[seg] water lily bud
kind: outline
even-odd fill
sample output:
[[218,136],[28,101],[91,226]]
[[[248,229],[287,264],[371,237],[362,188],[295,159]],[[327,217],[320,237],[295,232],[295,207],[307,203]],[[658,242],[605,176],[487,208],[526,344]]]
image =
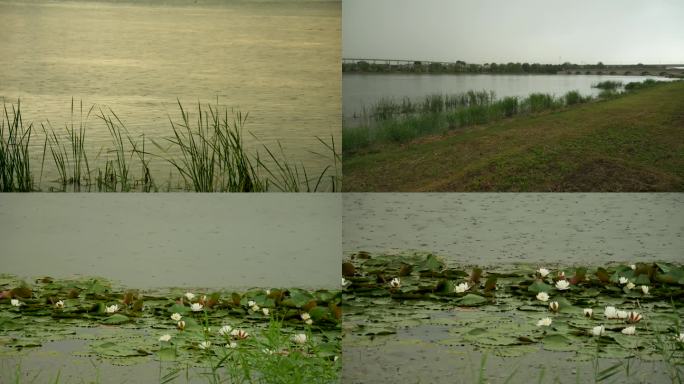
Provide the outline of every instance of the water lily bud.
[[182,317],[182,315],[178,313],[175,313],[171,315],[171,319],[175,321],[180,321]]
[[56,302],[55,305],[56,308],[60,309],[64,308],[64,302],[61,300],[60,300]]
[[648,295],[649,293],[649,287],[645,285],[643,285],[642,284],[641,289],[644,295]]
[[171,335],[167,334],[163,335],[159,338],[159,341],[164,342],[166,342],[170,341],[171,337]]
[[635,284],[631,282],[628,282],[626,286],[627,289],[630,290],[634,288],[635,288]]
[[310,319],[311,318],[309,314],[305,312],[300,315],[301,319],[305,321]]
[[600,336],[604,334],[605,332],[605,327],[602,325],[594,327],[593,326],[591,333],[595,336]]
[[634,335],[636,330],[637,329],[633,326],[629,326],[631,327],[627,327],[621,330],[621,333],[627,335]]
[[569,289],[570,285],[570,283],[566,280],[558,280],[555,285],[556,289],[561,290],[565,290]]
[[179,328],[180,331],[181,329],[181,331],[185,329],[186,325],[185,321],[182,320],[177,323],[178,328]]
[[292,336],[292,341],[298,344],[302,345],[306,343],[307,339],[307,338],[306,334],[299,333],[301,334],[296,334]]
[[543,278],[547,276],[550,272],[548,269],[544,268],[539,268],[537,271],[539,275]]
[[195,297],[196,296],[192,293],[188,292],[186,292],[184,296],[190,301],[194,299]]
[[304,322],[308,325],[312,325],[313,324],[313,320],[309,319]]
[[235,342],[231,341],[231,342],[226,344],[226,348],[230,348],[232,349],[237,348],[238,344]]
[[635,264],[631,264],[630,267],[632,270],[636,270],[636,265]]
[[589,308],[584,308],[586,309],[583,309],[584,316],[590,318],[593,316],[593,309]]
[[12,306],[19,307],[23,304],[17,299],[11,299],[10,301]]
[[628,283],[630,281],[625,277],[620,277],[619,279],[619,283],[623,285]]
[[209,341],[204,341],[200,343],[199,344],[199,348],[203,350],[210,348],[211,344],[211,342]]
[[230,334],[232,330],[232,327],[228,325],[225,325],[221,327],[218,332],[221,336],[226,336]]
[[399,288],[401,285],[400,279],[398,278],[393,278],[390,282],[390,287],[393,288]]
[[255,306],[256,304],[256,302],[254,301],[250,301],[252,300],[248,301],[248,306],[251,307]]
[[108,313],[114,313],[118,311],[119,309],[118,305],[116,304],[115,304],[111,306],[106,306],[105,308],[105,312]]
[[682,342],[684,342],[684,333],[679,333],[678,337],[676,337],[677,341]]
[[245,339],[249,337],[249,333],[241,329],[234,329],[230,334],[236,339],[241,340]]
[[341,285],[342,287],[346,287],[347,286],[349,282],[343,277],[341,279]]
[[632,311],[631,313],[630,311],[627,317],[627,321],[630,323],[637,323],[642,320],[642,315],[637,312]]
[[197,312],[202,310],[203,309],[203,305],[199,303],[194,303],[191,305],[191,309],[193,312]]
[[559,308],[559,303],[556,301],[554,301],[549,304],[549,309],[553,312],[558,312]]
[[269,310],[268,308],[264,308],[263,307],[262,312],[265,316],[268,316],[269,314]]
[[539,292],[536,296],[537,299],[544,302],[548,301],[549,297],[549,295],[545,292]]

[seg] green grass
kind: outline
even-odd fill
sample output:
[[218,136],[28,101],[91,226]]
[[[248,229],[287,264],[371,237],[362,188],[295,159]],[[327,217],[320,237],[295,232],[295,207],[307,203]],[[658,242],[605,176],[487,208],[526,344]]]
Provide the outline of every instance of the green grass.
[[3,106],[4,115],[2,120],[0,120],[0,191],[5,192],[9,192],[18,191],[23,192],[32,191],[34,187],[33,176],[30,163],[29,148],[32,126],[24,127],[19,102],[16,107],[12,106],[11,111],[11,115],[5,103]]
[[[520,116],[425,137],[401,143],[375,143],[356,132],[354,140],[367,142],[369,147],[352,153],[345,152],[344,173],[346,191],[684,191],[684,81],[649,85],[634,92],[629,92],[607,100],[574,105],[525,116]],[[536,103],[543,104],[549,102],[540,98]]]

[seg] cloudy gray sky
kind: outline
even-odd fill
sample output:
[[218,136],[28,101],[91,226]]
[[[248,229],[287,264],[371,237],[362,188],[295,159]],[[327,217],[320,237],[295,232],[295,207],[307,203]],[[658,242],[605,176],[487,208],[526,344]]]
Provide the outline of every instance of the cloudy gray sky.
[[684,63],[684,0],[514,0],[343,0],[343,58],[374,58],[454,61],[459,60],[476,63],[495,62],[532,62],[555,63],[567,61],[575,63],[653,63]]

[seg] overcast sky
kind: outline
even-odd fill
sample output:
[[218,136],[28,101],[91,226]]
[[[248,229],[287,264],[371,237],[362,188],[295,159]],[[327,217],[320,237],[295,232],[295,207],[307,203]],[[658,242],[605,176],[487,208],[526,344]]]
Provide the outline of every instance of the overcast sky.
[[684,0],[421,0],[343,0],[343,58],[367,58],[452,61],[459,60],[476,63],[495,62],[531,62],[554,63],[569,61],[575,63],[653,63],[684,63]]

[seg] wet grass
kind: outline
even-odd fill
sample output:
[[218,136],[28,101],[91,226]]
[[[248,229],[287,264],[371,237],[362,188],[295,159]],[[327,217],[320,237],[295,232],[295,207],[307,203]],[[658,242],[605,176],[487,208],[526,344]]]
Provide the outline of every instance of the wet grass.
[[[248,114],[214,105],[197,104],[197,110],[192,114],[179,102],[180,120],[170,119],[172,136],[164,139],[131,136],[123,122],[112,109],[100,109],[94,115],[95,105],[86,111],[82,103],[77,106],[72,99],[70,121],[61,129],[54,128],[50,121],[41,124],[44,142],[39,176],[33,174],[29,143],[33,134],[31,125],[25,128],[21,116],[21,103],[4,107],[4,119],[0,128],[0,191],[43,191],[43,173],[45,169],[56,170],[57,180],[45,180],[48,191],[146,192],[159,191],[161,186],[155,182],[159,178],[150,167],[151,160],[156,157],[171,165],[176,174],[169,176],[169,184],[176,175],[181,181],[179,189],[200,192],[263,192],[270,191],[301,192],[339,191],[341,187],[341,156],[332,137],[329,141],[316,137],[322,148],[309,151],[330,163],[322,171],[312,174],[303,163],[292,162],[280,142],[276,151],[261,143],[257,149],[246,147],[244,136]],[[101,148],[93,160],[88,158],[88,151],[94,150],[88,145],[86,133],[94,129],[91,121],[93,116],[105,126],[112,140],[110,146]]]
[[[573,105],[569,107],[506,119],[417,138],[400,143],[390,141],[372,144],[363,134],[357,132],[355,140],[364,140],[367,148],[353,152],[345,151],[344,174],[346,191],[598,191],[684,191],[684,116],[681,111],[684,100],[684,81],[647,85],[608,100]],[[575,95],[566,95],[565,103],[574,99]],[[536,103],[543,104],[549,102],[540,98]],[[350,132],[343,132],[346,141]]]
[[623,87],[623,83],[620,81],[616,81],[608,80],[606,81],[599,82],[597,83],[592,85],[593,88],[596,88],[604,90],[615,90],[619,89]]

